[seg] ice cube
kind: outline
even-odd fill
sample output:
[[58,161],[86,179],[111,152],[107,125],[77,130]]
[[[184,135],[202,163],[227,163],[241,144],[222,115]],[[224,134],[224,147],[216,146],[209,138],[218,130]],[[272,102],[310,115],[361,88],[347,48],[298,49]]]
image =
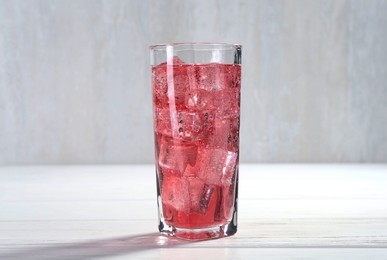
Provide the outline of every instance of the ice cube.
[[237,117],[235,118],[228,118],[224,119],[220,118],[216,118],[214,121],[214,127],[213,134],[209,136],[208,141],[209,147],[215,148],[219,148],[231,151],[237,151],[239,144],[239,118]]
[[188,182],[184,179],[179,177],[167,175],[163,177],[163,182],[161,192],[162,203],[171,206],[177,210],[185,212],[189,212],[190,208],[190,199],[188,189]]
[[181,65],[186,63],[177,56],[173,56],[173,58],[169,59],[167,62],[168,65]]
[[169,109],[167,108],[155,108],[155,131],[158,133],[169,136],[172,136],[171,121],[170,116],[171,118],[171,114]]
[[182,111],[183,112],[178,112],[177,117],[178,132],[177,135],[184,139],[188,139],[191,140],[195,139],[199,137],[198,135],[202,128],[202,122],[198,114],[194,112],[190,112]]
[[154,102],[157,107],[165,107],[171,104],[178,107],[183,107],[184,105],[185,95],[186,89],[189,83],[187,71],[187,65],[183,66],[184,62],[175,56],[175,57],[167,62],[162,63],[152,68],[152,74],[153,92]]
[[196,161],[197,153],[197,146],[187,142],[176,140],[172,138],[168,137],[164,137],[159,139],[159,143],[158,145],[160,148],[158,156],[158,160],[160,167],[170,170],[180,171],[179,172],[181,176],[183,174],[188,164],[195,165]]
[[[238,64],[238,66],[235,65],[229,68],[231,70],[230,75],[231,73],[232,82],[231,87],[240,89],[241,81],[241,68]],[[239,90],[238,91],[239,93]]]
[[179,139],[187,140],[191,141],[194,140],[198,140],[203,138],[202,130],[205,122],[205,118],[200,114],[194,112],[184,111],[174,111],[167,108],[161,108],[163,109],[156,108],[156,115],[155,113],[156,121],[155,128],[157,133],[159,133]]
[[220,206],[216,212],[215,215],[215,220],[218,220],[231,219],[233,211],[234,200],[235,196],[234,189],[234,185],[230,185],[229,187],[225,186],[220,188],[221,196]]
[[198,65],[191,68],[188,72],[189,77],[191,82],[190,86],[192,86],[192,82],[195,82],[196,88],[205,90],[210,92],[233,88],[238,88],[240,85],[240,68],[232,65],[227,65],[215,63],[210,63],[212,64]]
[[235,172],[237,160],[237,152],[228,151],[221,149],[211,149],[201,148],[200,151],[200,168],[197,175],[198,177],[208,184],[223,185],[230,185],[235,177]]
[[226,88],[239,88],[240,84],[241,74],[241,70],[239,65],[224,65],[222,66],[221,77],[221,82],[224,86]]
[[211,185],[205,184],[202,190],[202,194],[200,199],[199,204],[200,213],[204,214],[208,212],[207,211],[215,189],[213,185]]
[[209,136],[208,141],[209,146],[213,148],[227,149],[228,139],[230,131],[230,120],[222,120],[218,118],[217,117],[214,121],[214,127],[213,134]]
[[239,90],[237,89],[225,89],[220,91],[212,93],[211,98],[206,108],[209,109],[213,109],[216,111],[217,117],[222,118],[227,118],[234,117],[239,115],[239,105],[240,101],[239,96]]
[[169,103],[174,97],[175,101],[175,105],[179,108],[182,107],[183,109],[185,100],[185,95],[188,84],[188,77],[186,74],[186,68],[182,67],[183,68],[174,68],[173,73],[174,73],[173,80],[173,81],[169,80],[168,83],[168,88],[174,88],[172,92],[170,89],[168,89],[168,95]]
[[197,212],[202,214],[206,214],[208,209],[209,204],[211,200],[215,189],[213,185],[209,185],[207,184],[202,180],[198,178],[188,178],[189,186],[190,201],[191,205],[191,211],[193,212]]
[[234,152],[228,151],[225,160],[225,164],[222,171],[222,176],[221,180],[222,184],[226,186],[230,185],[234,182],[236,171],[238,156],[238,154]]
[[232,209],[235,201],[235,184],[233,183],[228,187],[224,187],[223,190],[223,206],[225,213],[226,218],[228,218],[230,217],[232,213]]
[[200,110],[204,109],[209,102],[210,100],[210,96],[207,91],[199,89],[191,89],[187,91],[185,95],[185,105],[188,109],[193,110]]
[[189,183],[189,191],[191,207],[191,211],[195,212],[199,212],[200,208],[200,202],[202,194],[202,191],[205,184],[202,180],[195,177],[188,177],[187,179]]
[[240,122],[239,117],[235,117],[237,118],[230,118],[230,130],[228,138],[228,144],[227,149],[231,151],[238,151],[239,149],[239,128]]
[[158,172],[160,177],[162,178],[166,175],[171,175],[180,177],[181,175],[181,171],[179,170],[174,169],[170,169],[165,167],[158,166]]
[[190,141],[198,141],[202,143],[207,141],[205,140],[210,136],[213,129],[214,117],[214,113],[205,111],[195,112],[191,112],[185,111],[183,112],[178,112],[177,121],[177,132],[178,133],[174,132],[174,136],[183,140]]
[[187,72],[187,65],[183,66],[182,63],[176,63],[180,65],[173,64],[175,65],[167,65],[167,89],[168,103],[173,105],[180,109],[180,108],[184,108],[185,94],[189,84],[189,80]]
[[201,116],[203,124],[202,133],[204,140],[202,141],[206,142],[208,141],[207,139],[212,135],[214,130],[215,114],[213,111],[204,111],[200,113],[200,118]]
[[167,91],[168,87],[167,82],[167,75],[166,68],[165,64],[161,64],[152,68],[152,75],[153,95],[154,103],[156,107],[160,107],[166,104],[167,104],[168,99],[167,98]]
[[198,168],[198,164],[195,163],[195,165],[188,164],[185,170],[183,175],[187,178],[192,178],[197,176]]
[[202,89],[208,91],[218,91],[222,85],[220,83],[220,73],[219,69],[222,68],[217,64],[207,64],[205,65],[199,65],[195,67],[195,78],[197,86],[197,88]]

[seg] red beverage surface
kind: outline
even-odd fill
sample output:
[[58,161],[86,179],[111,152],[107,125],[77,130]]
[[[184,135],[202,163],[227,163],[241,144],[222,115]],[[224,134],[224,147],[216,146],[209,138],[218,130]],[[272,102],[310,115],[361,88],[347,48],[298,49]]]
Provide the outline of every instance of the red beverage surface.
[[152,67],[152,75],[157,172],[162,202],[163,217],[167,224],[180,228],[203,228],[225,224],[231,220],[233,211],[235,192],[235,184],[238,165],[239,149],[240,82],[241,72],[241,65],[229,65],[216,63],[204,64],[185,64],[175,56],[172,61]]

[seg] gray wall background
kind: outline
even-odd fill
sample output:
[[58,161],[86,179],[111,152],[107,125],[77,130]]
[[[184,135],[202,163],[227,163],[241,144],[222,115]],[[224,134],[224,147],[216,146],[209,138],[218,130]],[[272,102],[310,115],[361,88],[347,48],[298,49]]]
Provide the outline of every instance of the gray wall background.
[[153,163],[153,139],[148,45],[157,43],[195,41],[235,42],[243,45],[242,117],[241,128],[241,161],[246,162],[387,162],[387,1],[326,1],[286,1],[224,0],[158,1],[136,0],[88,1],[42,0],[38,1],[0,0],[0,164],[51,163]]

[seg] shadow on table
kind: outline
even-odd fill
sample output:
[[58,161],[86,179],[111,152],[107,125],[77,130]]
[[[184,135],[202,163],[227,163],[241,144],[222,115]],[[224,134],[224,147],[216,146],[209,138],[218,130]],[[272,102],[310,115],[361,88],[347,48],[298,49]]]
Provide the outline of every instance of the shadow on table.
[[124,255],[147,250],[159,248],[169,248],[189,243],[189,242],[172,237],[168,237],[161,235],[158,233],[153,233],[149,234],[141,234],[133,236],[115,238],[85,242],[64,244],[57,244],[52,246],[24,249],[4,254],[0,254],[0,259],[14,260],[18,259],[39,260],[44,260],[53,259],[58,260],[93,259],[106,257]]

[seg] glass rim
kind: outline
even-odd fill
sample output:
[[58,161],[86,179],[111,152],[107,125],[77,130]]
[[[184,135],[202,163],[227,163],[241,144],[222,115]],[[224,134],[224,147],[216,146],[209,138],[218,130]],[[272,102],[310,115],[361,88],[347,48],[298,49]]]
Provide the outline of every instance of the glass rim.
[[171,43],[157,44],[151,45],[150,44],[149,49],[153,51],[164,51],[169,47],[179,47],[190,46],[207,47],[205,46],[212,48],[216,47],[220,47],[226,49],[238,48],[242,48],[241,44],[228,43],[212,42],[178,42],[176,43]]

